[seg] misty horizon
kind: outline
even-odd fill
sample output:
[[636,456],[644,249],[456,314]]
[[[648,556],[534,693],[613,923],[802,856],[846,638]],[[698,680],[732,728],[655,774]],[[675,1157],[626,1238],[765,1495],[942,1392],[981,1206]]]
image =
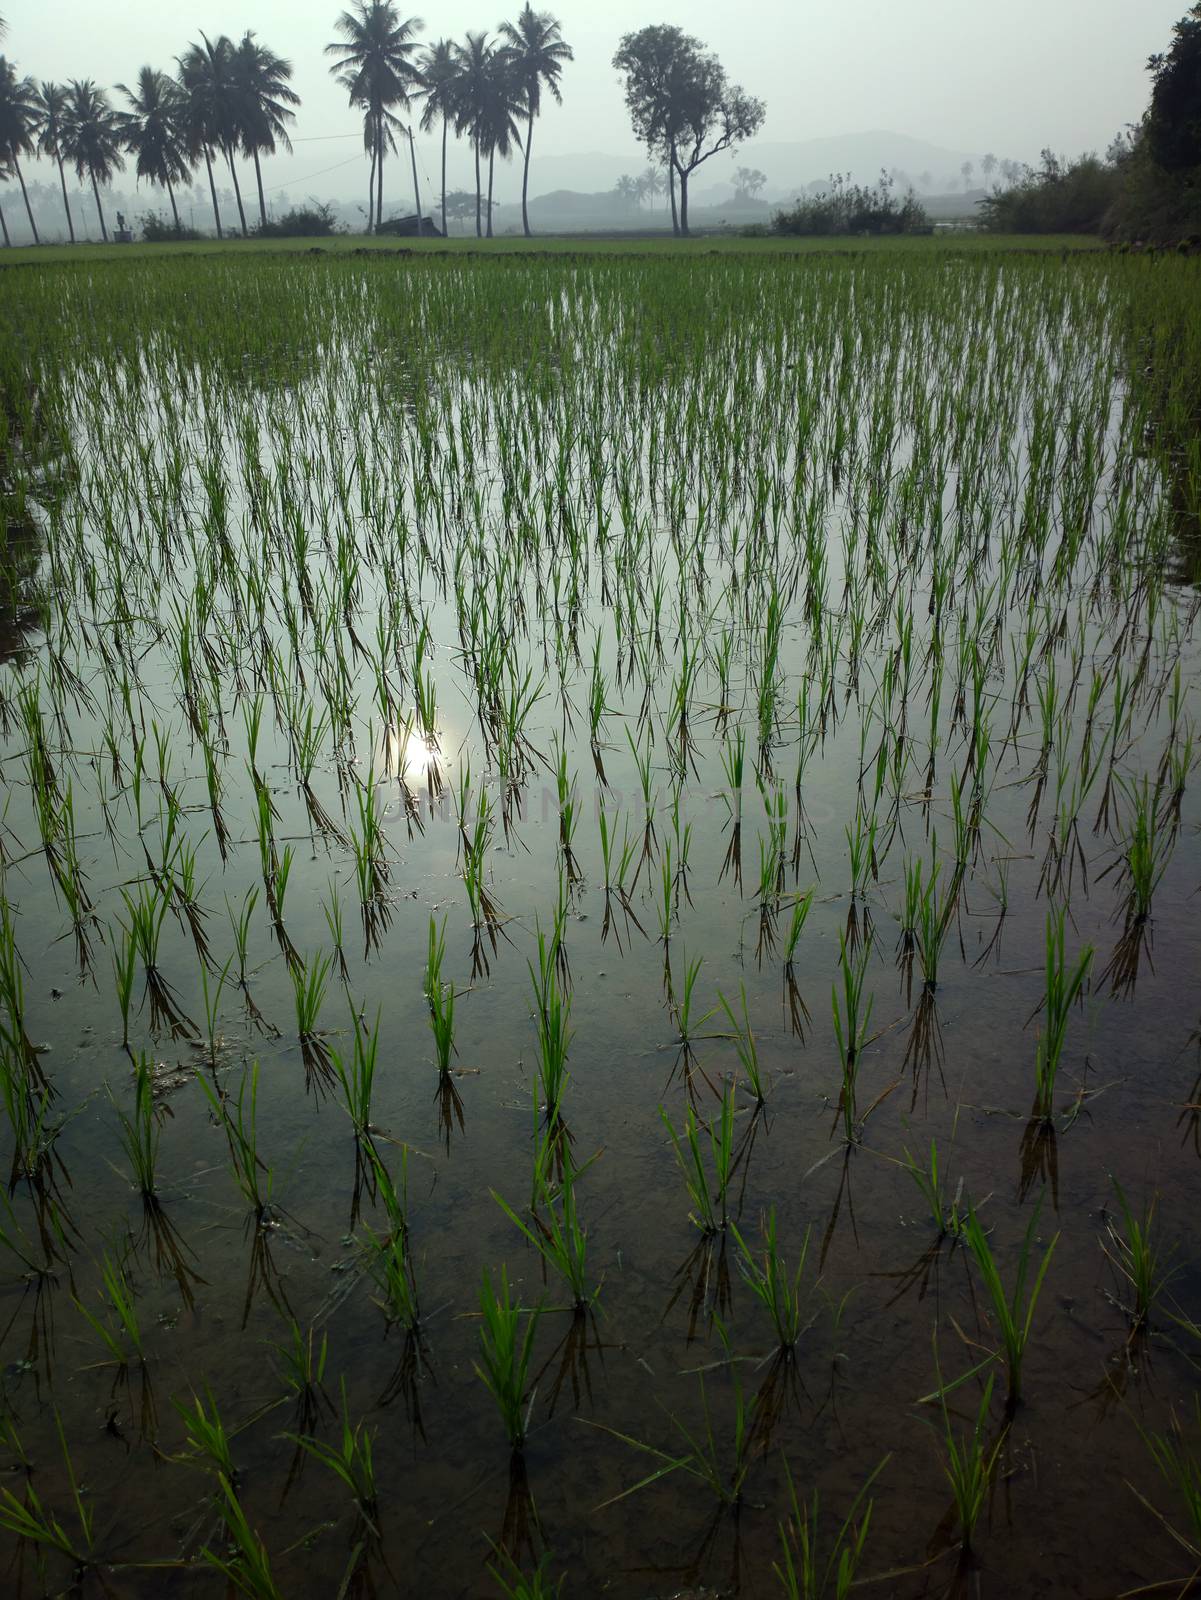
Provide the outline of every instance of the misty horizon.
[[[1067,154],[1098,150],[1142,114],[1147,92],[1146,57],[1166,45],[1180,0],[1144,0],[1135,14],[1121,0],[1061,0],[1049,7],[1020,0],[999,17],[966,16],[944,0],[914,0],[899,12],[874,0],[806,17],[774,1],[743,8],[736,19],[708,3],[661,9],[717,53],[733,78],[767,102],[767,118],[759,137],[699,170],[697,190],[729,187],[739,164],[757,165],[767,177],[763,197],[773,200],[845,166],[835,146],[828,169],[778,147],[875,138],[883,149],[928,146],[922,165],[884,159],[929,192],[952,188],[961,162],[986,155],[1032,164],[1045,146]],[[333,38],[338,9],[307,8],[302,18],[280,0],[208,4],[201,9],[131,3],[114,20],[75,0],[65,0],[50,13],[10,4],[4,51],[21,72],[42,79],[94,78],[122,106],[116,82],[131,82],[142,64],[173,71],[176,57],[199,33],[240,35],[248,28],[291,63],[300,104],[292,131],[293,153],[281,151],[264,165],[269,205],[304,203],[311,197],[349,208],[365,203],[368,170],[359,115],[330,75],[323,47]],[[596,194],[649,164],[630,127],[612,57],[621,33],[659,19],[657,9],[623,0],[599,17],[572,0],[552,9],[576,55],[563,74],[563,105],[544,103],[531,163],[530,198],[565,189]],[[490,25],[477,7],[455,5],[424,16],[423,43]],[[418,134],[415,142],[424,209],[433,210],[440,187],[440,140]],[[390,159],[386,200],[394,212],[412,211],[406,160]],[[447,166],[448,190],[474,187],[469,147],[451,138]],[[135,178],[131,165],[111,186],[145,210],[159,208],[162,196]],[[520,194],[520,160],[496,165],[496,197],[504,206]],[[29,162],[29,178],[47,184],[55,176],[49,162]],[[850,170],[860,180],[874,178],[878,169],[866,160]]]

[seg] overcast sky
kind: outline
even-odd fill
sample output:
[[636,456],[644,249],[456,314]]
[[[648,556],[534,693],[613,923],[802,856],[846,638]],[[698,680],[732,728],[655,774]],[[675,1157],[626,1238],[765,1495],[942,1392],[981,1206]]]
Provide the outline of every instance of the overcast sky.
[[[963,151],[1033,159],[1045,144],[1065,153],[1104,148],[1117,130],[1140,116],[1148,98],[1147,56],[1166,47],[1187,0],[859,0],[683,0],[663,7],[651,0],[560,0],[553,8],[576,55],[564,73],[562,109],[549,104],[535,136],[533,193],[538,153],[610,152],[639,164],[611,59],[620,34],[665,19],[695,33],[720,55],[733,77],[768,104],[761,140],[777,143],[883,128]],[[124,0],[105,6],[86,0],[0,0],[9,25],[3,48],[22,70],[39,78],[93,77],[104,85],[133,80],[142,63],[165,68],[200,31],[237,37],[249,27],[294,65],[294,86],[303,98],[295,128],[295,155],[272,161],[266,181],[274,187],[346,194],[358,186],[359,122],[329,74],[321,49],[332,38],[339,6],[304,0]],[[497,24],[503,7],[458,0],[423,12],[428,40]],[[433,144],[421,152],[426,168],[437,168]]]

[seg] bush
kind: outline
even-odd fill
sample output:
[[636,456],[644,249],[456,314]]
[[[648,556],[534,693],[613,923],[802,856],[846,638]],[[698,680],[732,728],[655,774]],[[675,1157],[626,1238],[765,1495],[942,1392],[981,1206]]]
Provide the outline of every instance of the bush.
[[777,211],[772,220],[772,228],[777,234],[814,236],[903,234],[928,231],[930,226],[927,214],[911,189],[901,200],[895,195],[893,180],[884,173],[874,188],[853,184],[843,175],[832,175],[828,187],[796,201],[791,210]]
[[331,237],[337,230],[336,220],[331,205],[312,202],[308,207],[294,208],[279,219],[259,226],[254,232],[256,237],[266,238]]
[[1071,233],[1099,233],[1121,190],[1120,166],[1112,159],[1102,160],[1092,153],[1066,163],[1044,148],[1039,169],[1026,168],[1021,178],[1007,190],[999,188],[979,202],[982,225],[990,232],[1038,234]]
[[177,223],[163,215],[150,210],[141,219],[142,238],[147,242],[153,243],[173,241],[195,241],[202,238],[200,231]]

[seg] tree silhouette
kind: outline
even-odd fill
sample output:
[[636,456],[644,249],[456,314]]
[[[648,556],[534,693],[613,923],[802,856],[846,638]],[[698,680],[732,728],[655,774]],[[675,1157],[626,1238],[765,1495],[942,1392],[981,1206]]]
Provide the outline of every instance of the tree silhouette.
[[179,60],[180,80],[189,99],[188,119],[205,154],[216,213],[217,207],[211,167],[211,153],[219,148],[229,166],[243,236],[248,230],[234,156],[241,136],[238,89],[234,63],[234,47],[228,36],[221,36],[214,42],[202,33],[200,44],[193,43]]
[[534,121],[540,113],[542,87],[546,87],[558,105],[562,100],[559,84],[563,64],[574,59],[572,48],[562,39],[561,24],[548,12],[535,12],[528,1],[515,23],[502,23],[500,28],[517,85],[523,97],[526,120],[522,190],[522,217],[524,234],[528,237],[531,232],[528,217],[528,190],[530,155]]
[[65,177],[62,137],[68,97],[66,87],[50,81],[40,83],[37,96],[38,128],[37,148],[39,153],[55,161],[58,170],[70,241],[76,242]]
[[116,86],[129,100],[131,110],[120,117],[121,134],[126,147],[136,158],[136,175],[167,190],[176,229],[181,226],[173,186],[190,178],[192,165],[188,152],[185,122],[186,98],[181,86],[168,75],[147,65],[141,68],[134,90],[121,83]]
[[666,156],[671,176],[679,183],[680,203],[677,215],[672,181],[673,227],[679,234],[688,235],[688,182],[694,171],[712,156],[738,145],[758,132],[766,115],[763,103],[730,82],[719,60],[697,39],[670,25],[654,25],[622,37],[612,63],[623,77],[625,96],[635,133],[654,155]]
[[[326,54],[336,59],[330,69],[337,82],[347,90],[351,105],[362,109],[364,116],[364,144],[371,157],[371,199],[368,216],[369,233],[382,221],[384,159],[388,149],[395,151],[395,130],[401,126],[392,107],[409,108],[411,94],[419,88],[419,73],[411,58],[417,48],[416,33],[423,25],[420,18],[413,17],[402,21],[393,0],[357,0],[353,9],[343,12],[335,25],[342,38],[326,46]],[[421,215],[414,157],[413,174],[418,220]]]
[[13,63],[0,55],[0,172],[10,171],[17,177],[35,243],[40,241],[20,163],[21,155],[36,155],[35,137],[39,118],[39,104],[36,86],[31,77],[20,78]]
[[441,119],[441,214],[443,235],[447,232],[447,206],[446,173],[448,128],[456,121],[461,90],[459,65],[455,44],[447,38],[427,47],[420,66],[421,94],[424,104],[420,124],[423,132],[431,132],[437,120]]
[[99,190],[100,183],[109,183],[115,171],[123,170],[125,164],[122,153],[122,120],[111,107],[104,92],[91,80],[73,80],[69,83],[61,141],[64,157],[72,163],[80,180],[87,174],[91,181],[103,239],[107,242],[108,237]]
[[292,107],[300,104],[300,97],[290,88],[291,64],[257,41],[253,32],[248,30],[233,51],[232,62],[236,101],[236,116],[241,147],[253,160],[260,210],[260,223],[265,228],[267,220],[260,156],[274,154],[279,145],[290,153],[293,147],[286,128],[296,119]]

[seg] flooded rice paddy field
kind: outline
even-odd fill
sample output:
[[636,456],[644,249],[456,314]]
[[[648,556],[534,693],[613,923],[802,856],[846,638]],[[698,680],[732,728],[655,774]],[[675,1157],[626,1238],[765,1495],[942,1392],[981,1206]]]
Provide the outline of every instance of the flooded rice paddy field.
[[886,252],[873,257],[170,259],[10,271],[1,282],[5,541],[0,602],[0,975],[3,1551],[6,1593],[139,1595],[686,1594],[1112,1595],[1185,1579],[1201,1564],[1199,882],[1197,778],[1201,307],[1195,262]]

